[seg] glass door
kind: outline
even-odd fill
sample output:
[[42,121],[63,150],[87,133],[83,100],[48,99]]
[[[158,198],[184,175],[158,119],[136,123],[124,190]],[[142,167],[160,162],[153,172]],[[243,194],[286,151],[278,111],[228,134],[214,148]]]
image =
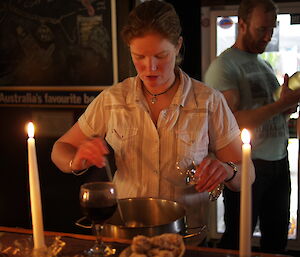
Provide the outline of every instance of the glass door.
[[[293,7],[288,4],[281,6],[278,3],[280,13],[277,18],[278,22],[276,29],[274,30],[273,37],[266,50],[261,56],[271,64],[281,85],[283,82],[283,77],[286,72],[290,76],[295,72],[300,70],[300,3],[292,3]],[[290,214],[289,245],[289,249],[300,249],[300,237],[297,233],[299,230],[299,218],[297,214],[299,207],[299,192],[298,188],[299,182],[299,136],[297,139],[297,122],[299,110],[292,115],[289,125],[290,129],[290,137],[288,146],[288,150],[292,185]],[[210,52],[210,62],[212,60],[235,42],[237,31],[237,6],[227,6],[228,10],[215,10],[210,13],[210,51],[202,49],[202,53],[206,52]],[[216,233],[211,237],[220,237],[224,230],[223,209],[223,198],[220,196],[213,211],[216,222],[215,227]],[[255,237],[260,235],[258,227],[254,233]],[[202,69],[206,70],[207,66]]]

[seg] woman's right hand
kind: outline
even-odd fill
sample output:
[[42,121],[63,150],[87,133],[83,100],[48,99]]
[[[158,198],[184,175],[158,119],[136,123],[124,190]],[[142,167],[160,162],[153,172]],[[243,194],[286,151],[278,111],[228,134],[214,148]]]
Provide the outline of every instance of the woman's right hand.
[[85,140],[79,145],[75,154],[72,160],[71,166],[70,164],[70,169],[74,171],[78,170],[82,170],[94,165],[100,168],[105,166],[105,155],[108,154],[108,150],[106,144],[103,140],[98,137],[93,137]]
[[64,172],[69,173],[73,171],[80,171],[90,167],[90,166],[94,165],[100,168],[105,166],[105,155],[108,154],[108,149],[104,140],[99,137],[90,137],[86,136],[80,128],[78,123],[75,123],[69,130],[56,141],[53,147],[51,155],[52,160],[59,169]]

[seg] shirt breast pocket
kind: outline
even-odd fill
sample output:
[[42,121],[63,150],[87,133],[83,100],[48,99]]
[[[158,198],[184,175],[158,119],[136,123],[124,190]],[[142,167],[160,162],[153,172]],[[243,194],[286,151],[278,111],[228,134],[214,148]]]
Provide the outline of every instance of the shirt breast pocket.
[[208,143],[209,141],[207,135],[200,133],[200,131],[177,131],[177,146],[178,144],[177,154],[178,156],[187,157],[195,160],[202,159],[207,155],[208,151]]
[[138,128],[124,128],[120,129],[116,128],[111,130],[110,130],[106,138],[107,142],[111,145],[114,150],[116,155],[123,156],[126,152],[126,155],[131,153],[135,146],[136,141],[137,143]]
[[190,146],[194,144],[196,139],[196,132],[179,131],[177,131],[177,137],[179,141],[179,143],[185,144]]

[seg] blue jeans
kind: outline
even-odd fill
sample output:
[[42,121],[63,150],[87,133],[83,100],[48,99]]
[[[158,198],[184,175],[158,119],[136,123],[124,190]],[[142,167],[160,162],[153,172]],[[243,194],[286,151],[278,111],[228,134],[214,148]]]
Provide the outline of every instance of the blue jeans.
[[[260,252],[280,253],[284,253],[287,243],[290,212],[290,197],[291,185],[288,158],[277,161],[268,161],[257,159],[253,161],[255,168],[256,178],[252,188],[252,218],[253,232],[258,220],[261,233],[260,246]],[[240,193],[231,191],[226,187],[223,192],[224,200],[224,211],[225,231],[217,247],[228,249],[239,249],[239,239]]]

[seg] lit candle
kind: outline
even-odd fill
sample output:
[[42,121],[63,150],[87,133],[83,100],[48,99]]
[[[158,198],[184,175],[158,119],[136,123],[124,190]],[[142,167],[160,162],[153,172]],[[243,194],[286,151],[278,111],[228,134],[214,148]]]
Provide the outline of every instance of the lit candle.
[[249,170],[251,155],[250,134],[247,129],[243,129],[241,136],[243,142],[242,151],[242,162],[241,183],[241,187],[240,210],[240,248],[239,255],[242,257],[247,257],[251,256],[251,251],[252,223],[252,219],[251,186]]
[[32,222],[33,229],[34,249],[42,249],[46,247],[45,244],[44,234],[43,221],[41,201],[40,190],[39,178],[37,162],[35,143],[34,134],[34,126],[32,122],[28,122],[28,137],[29,137],[27,141],[28,145],[28,155],[29,173],[30,195],[31,208]]

